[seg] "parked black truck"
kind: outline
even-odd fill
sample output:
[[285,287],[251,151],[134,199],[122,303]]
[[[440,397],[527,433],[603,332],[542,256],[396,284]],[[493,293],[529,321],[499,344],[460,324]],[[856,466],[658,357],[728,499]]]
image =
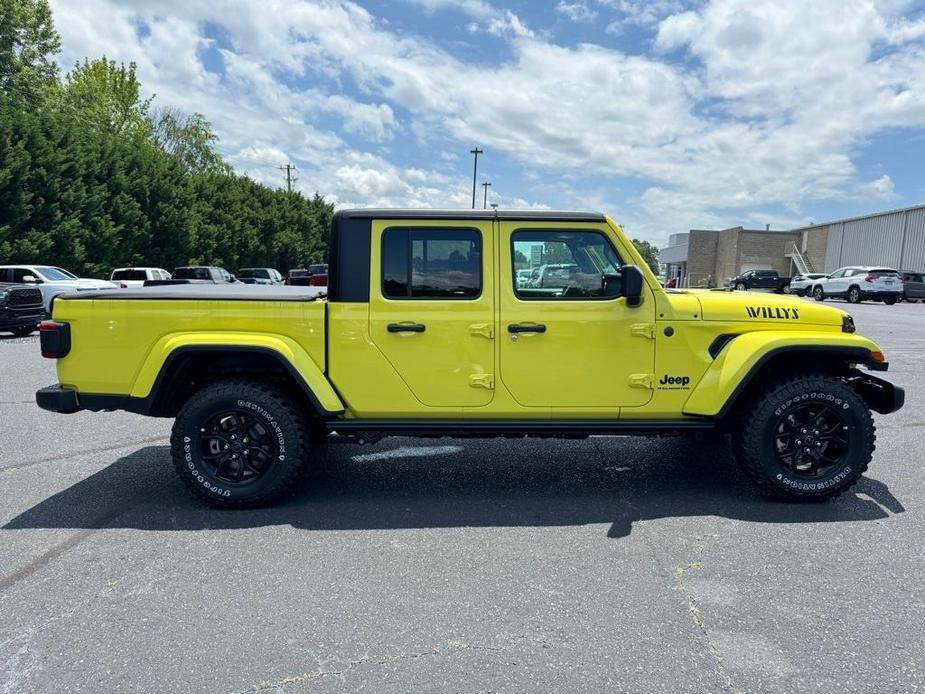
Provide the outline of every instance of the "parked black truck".
[[44,315],[43,297],[40,288],[17,284],[0,282],[0,332],[11,332],[17,336],[24,337],[36,330]]
[[778,272],[773,270],[749,270],[727,280],[727,286],[739,291],[755,289],[769,289],[777,293],[790,293],[790,287],[791,277],[783,277],[779,276]]

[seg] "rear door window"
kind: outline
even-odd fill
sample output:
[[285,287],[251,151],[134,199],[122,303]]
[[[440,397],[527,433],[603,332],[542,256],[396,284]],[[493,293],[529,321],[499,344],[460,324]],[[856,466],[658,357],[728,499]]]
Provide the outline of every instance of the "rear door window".
[[480,296],[482,283],[481,266],[482,241],[480,232],[475,229],[456,228],[438,229],[415,228],[409,229],[389,228],[382,235],[382,295],[391,299],[473,299]]

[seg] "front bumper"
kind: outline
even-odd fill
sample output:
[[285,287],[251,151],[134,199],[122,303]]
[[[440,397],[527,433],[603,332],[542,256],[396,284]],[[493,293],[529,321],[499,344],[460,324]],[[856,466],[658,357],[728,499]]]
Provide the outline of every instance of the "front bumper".
[[44,307],[40,305],[36,307],[24,308],[0,308],[0,329],[16,328],[30,326],[37,326],[42,319],[44,314]]
[[78,400],[77,391],[58,384],[39,389],[36,393],[36,402],[40,408],[53,412],[69,414],[81,410]]
[[857,370],[848,378],[848,383],[859,393],[871,409],[881,414],[889,414],[903,408],[905,396],[904,389],[889,382],[864,372]]

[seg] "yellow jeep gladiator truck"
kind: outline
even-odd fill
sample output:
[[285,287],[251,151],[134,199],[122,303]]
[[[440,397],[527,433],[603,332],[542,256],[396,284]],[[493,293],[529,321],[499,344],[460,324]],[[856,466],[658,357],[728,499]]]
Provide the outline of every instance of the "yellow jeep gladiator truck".
[[876,443],[871,411],[887,414],[903,406],[903,390],[869,373],[887,370],[887,360],[875,342],[856,334],[852,317],[839,309],[773,294],[663,289],[620,227],[603,214],[537,211],[342,210],[335,215],[331,234],[328,296],[316,296],[299,287],[173,286],[73,294],[55,298],[52,319],[40,325],[42,355],[56,360],[59,383],[37,392],[39,406],[57,412],[120,410],[175,419],[171,442],[175,469],[192,491],[215,505],[238,507],[269,503],[291,490],[327,441],[370,443],[388,435],[443,437],[731,434],[736,456],[750,479],[768,495],[793,499],[823,499],[842,493],[865,472]]

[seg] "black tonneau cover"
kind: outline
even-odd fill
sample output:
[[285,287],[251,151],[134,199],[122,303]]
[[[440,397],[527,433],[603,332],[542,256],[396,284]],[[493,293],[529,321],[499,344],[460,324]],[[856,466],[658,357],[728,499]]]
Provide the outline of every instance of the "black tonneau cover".
[[309,287],[277,285],[251,285],[242,283],[221,285],[211,284],[190,284],[158,286],[140,288],[103,290],[91,292],[76,292],[63,294],[58,298],[69,300],[77,299],[83,300],[211,300],[264,301],[312,301],[327,296],[322,287],[313,288]]

